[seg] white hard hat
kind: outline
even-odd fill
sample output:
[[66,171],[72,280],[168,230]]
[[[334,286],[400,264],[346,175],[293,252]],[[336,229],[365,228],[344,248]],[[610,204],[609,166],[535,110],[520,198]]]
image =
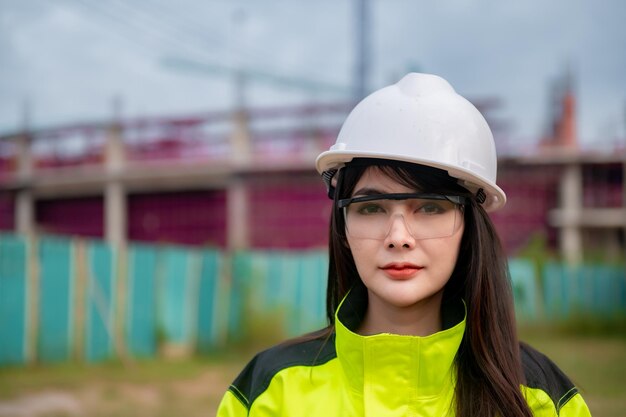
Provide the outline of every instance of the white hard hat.
[[478,195],[485,194],[483,205],[486,210],[493,211],[502,207],[506,201],[506,194],[496,185],[497,157],[492,133],[482,114],[467,100],[456,93],[447,81],[435,75],[410,73],[395,84],[376,91],[361,101],[351,112],[342,126],[335,144],[327,151],[320,154],[316,161],[317,171],[322,174],[339,169],[354,158],[373,158],[403,161],[439,168],[447,171],[450,176],[459,180],[459,184]]

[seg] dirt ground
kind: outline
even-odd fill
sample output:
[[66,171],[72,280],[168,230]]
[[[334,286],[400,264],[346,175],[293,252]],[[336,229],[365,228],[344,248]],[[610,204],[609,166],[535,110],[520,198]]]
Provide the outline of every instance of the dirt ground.
[[[240,368],[239,364],[230,363],[226,365],[215,364],[203,366],[191,375],[167,375],[172,373],[171,369],[167,369],[162,376],[151,377],[158,369],[147,370],[146,367],[160,368],[163,364],[148,364],[126,370],[118,370],[119,375],[107,371],[103,372],[86,370],[82,381],[71,372],[57,370],[60,375],[51,376],[49,372],[40,372],[28,369],[21,375],[32,373],[33,380],[39,377],[47,382],[29,387],[24,387],[7,396],[0,394],[0,417],[22,417],[103,416],[159,416],[184,415],[189,417],[214,415],[220,400],[232,380]],[[3,388],[4,386],[17,370],[0,373]],[[147,374],[131,376],[133,372]],[[127,373],[130,379],[125,381],[123,377]],[[174,365],[169,364],[164,367],[169,368]],[[191,366],[185,362],[185,367]]]

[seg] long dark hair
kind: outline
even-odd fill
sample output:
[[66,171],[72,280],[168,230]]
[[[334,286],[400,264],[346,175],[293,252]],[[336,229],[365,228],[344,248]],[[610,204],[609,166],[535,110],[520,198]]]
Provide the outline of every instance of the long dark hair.
[[[456,265],[452,274],[444,289],[442,305],[462,298],[467,305],[466,330],[455,358],[457,381],[455,389],[456,415],[460,417],[488,416],[533,417],[519,387],[524,381],[516,330],[511,288],[508,273],[507,260],[492,222],[480,204],[471,198],[471,203],[464,207],[464,232]],[[350,197],[357,182],[367,168],[379,169],[386,175],[404,185],[425,192],[448,193],[472,197],[471,193],[460,185],[443,170],[407,163],[383,160],[357,159],[339,171],[330,226],[329,266],[326,309],[329,326],[326,331],[333,330],[335,313],[340,302],[350,289],[356,286],[363,285],[347,242],[343,213],[337,207],[337,199]]]

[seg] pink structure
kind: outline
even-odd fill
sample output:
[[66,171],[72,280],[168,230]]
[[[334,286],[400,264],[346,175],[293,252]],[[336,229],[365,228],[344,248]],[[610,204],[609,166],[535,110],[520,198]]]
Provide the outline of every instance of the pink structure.
[[[350,103],[285,109],[265,109],[231,114],[223,113],[173,119],[163,118],[133,120],[111,125],[81,125],[11,135],[0,138],[0,229],[63,234],[139,241],[211,246],[228,249],[303,249],[327,247],[330,203],[321,180],[313,168],[316,155],[333,143]],[[545,140],[536,153],[522,156],[505,156],[499,162],[498,182],[508,195],[507,207],[492,215],[508,253],[514,254],[527,244],[531,235],[542,234],[554,249],[573,239],[564,237],[565,230],[583,243],[587,234],[596,245],[601,234],[623,246],[625,224],[619,223],[624,209],[624,151],[608,155],[585,154],[571,147],[574,125],[571,120],[558,124],[559,141]],[[573,117],[573,99],[567,96],[565,116]],[[576,224],[563,220],[573,204]],[[611,221],[596,222],[598,216]]]

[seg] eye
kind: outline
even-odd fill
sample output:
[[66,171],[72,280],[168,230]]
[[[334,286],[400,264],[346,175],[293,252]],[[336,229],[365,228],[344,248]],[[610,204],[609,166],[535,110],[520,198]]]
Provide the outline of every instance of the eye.
[[449,208],[438,202],[434,201],[428,201],[430,202],[425,202],[418,207],[416,211],[419,214],[432,215],[443,214],[447,212]]
[[362,203],[364,204],[360,204],[355,207],[357,213],[363,215],[370,215],[374,214],[385,213],[386,212],[384,208],[379,204],[373,203]]

